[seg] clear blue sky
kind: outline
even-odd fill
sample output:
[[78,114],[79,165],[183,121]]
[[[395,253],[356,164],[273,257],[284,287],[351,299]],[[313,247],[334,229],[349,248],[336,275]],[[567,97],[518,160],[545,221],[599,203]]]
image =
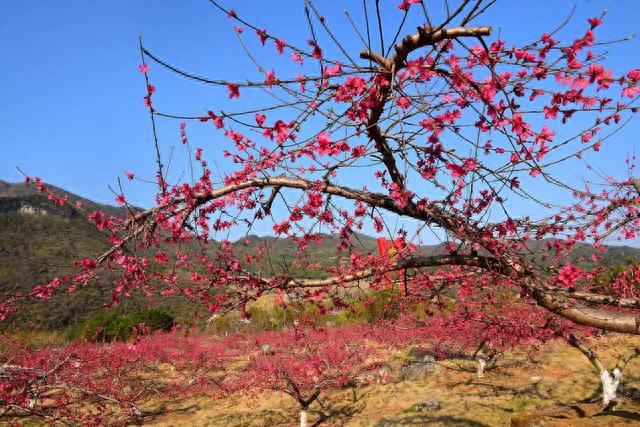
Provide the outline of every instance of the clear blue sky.
[[[138,35],[142,36],[147,47],[164,58],[187,69],[210,77],[235,79],[255,77],[255,69],[240,49],[230,20],[205,0],[149,0],[123,1],[72,0],[62,1],[3,0],[0,4],[0,88],[0,118],[1,132],[0,179],[18,181],[23,179],[15,167],[68,190],[101,202],[113,203],[114,197],[106,188],[127,170],[149,179],[154,173],[154,157],[148,113],[142,102],[144,91],[143,77],[137,70],[139,64]],[[568,13],[574,3],[555,0],[499,0],[492,10],[476,23],[491,25],[511,44],[527,41],[555,27]],[[151,79],[158,89],[156,100],[159,110],[193,114],[229,106],[226,90],[199,85],[162,72],[152,65]],[[224,5],[236,9],[239,15],[300,46],[308,37],[303,15],[303,1],[223,1]],[[603,9],[609,9],[604,25],[598,29],[598,37],[605,39],[626,36],[639,30],[640,0],[579,0],[575,17],[563,33],[575,36],[584,32],[586,18],[600,15]],[[347,7],[358,22],[362,22],[361,1],[316,0],[317,5],[339,37],[356,53],[360,47],[342,12]],[[623,155],[634,150],[639,125],[633,124],[617,135],[616,143],[605,147],[595,163],[608,171],[621,171]],[[623,45],[613,46],[608,65],[618,71],[640,66],[640,40],[636,39]],[[214,145],[223,139],[208,127],[194,126],[190,131],[191,142],[208,150],[211,160],[220,160],[220,150]],[[161,121],[160,137],[165,155],[171,145],[179,145],[178,122]],[[130,201],[148,207],[154,193],[151,186],[127,184],[127,194]],[[395,7],[399,0],[384,0],[389,32],[402,15]],[[251,93],[243,92],[239,105],[248,106],[252,103]],[[252,47],[257,45],[256,35],[248,31],[246,35]],[[287,75],[286,65],[278,68],[278,75]],[[441,2],[425,0],[427,5]]]

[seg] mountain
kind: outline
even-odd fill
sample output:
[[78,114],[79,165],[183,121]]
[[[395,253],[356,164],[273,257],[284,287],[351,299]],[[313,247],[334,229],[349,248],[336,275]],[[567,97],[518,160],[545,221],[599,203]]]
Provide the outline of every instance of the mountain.
[[[71,262],[78,257],[93,256],[107,249],[106,239],[88,219],[68,205],[60,206],[54,203],[32,186],[21,183],[10,183],[0,180],[0,292],[15,291],[28,292],[35,284],[45,283],[52,278],[72,273]],[[27,310],[13,316],[15,321],[25,329],[42,327],[59,328],[81,321],[109,301],[111,278],[104,276],[94,285],[73,293],[65,293],[53,299],[30,304]],[[73,203],[79,201],[90,211],[100,209],[111,215],[124,216],[126,209],[96,203],[75,195],[70,195]],[[57,195],[67,194],[63,189],[48,186]]]
[[[12,290],[27,292],[37,283],[43,283],[52,278],[73,273],[70,265],[73,260],[84,257],[95,257],[107,248],[105,236],[89,221],[70,206],[58,206],[31,186],[0,181],[0,293]],[[82,321],[109,302],[115,277],[107,273],[95,284],[72,293],[62,293],[50,300],[38,301],[13,318],[27,328],[65,328]],[[238,254],[243,255],[257,252],[265,243],[270,247],[269,260],[252,269],[263,276],[279,275],[285,268],[295,277],[319,278],[326,277],[326,272],[293,262],[300,257],[298,246],[294,241],[267,236],[250,235],[233,242]],[[308,244],[307,260],[325,267],[334,266],[341,262],[340,255],[335,252],[340,240],[337,235],[323,234],[320,242]],[[602,262],[607,265],[624,264],[628,258],[640,259],[640,249],[626,246],[611,246],[604,254]],[[137,306],[153,303],[175,311],[187,313],[187,319],[193,312],[193,307],[182,302],[168,301],[162,298],[150,301],[144,296],[134,297],[123,303]],[[88,211],[99,210],[114,216],[125,216],[126,209],[97,203],[69,193],[72,202],[80,201]],[[363,253],[377,253],[377,238],[356,232],[353,239],[356,250]],[[577,245],[567,259],[590,266],[589,256],[592,250],[592,246],[585,243]],[[440,245],[420,245],[418,252],[427,255],[443,253],[444,247]],[[539,259],[546,241],[536,241],[529,245],[534,258]],[[63,189],[49,186],[58,195],[68,194]],[[209,250],[214,251],[217,246],[214,242]]]
[[[14,212],[32,214],[46,214],[63,217],[69,219],[78,219],[82,216],[71,206],[60,206],[48,200],[47,195],[38,191],[35,185],[28,185],[24,183],[10,183],[0,179],[0,213],[10,213]],[[90,200],[68,192],[58,187],[46,184],[50,191],[60,196],[69,194],[71,203],[81,202],[84,209],[91,211],[99,210],[105,213],[107,216],[112,215],[118,217],[122,217],[126,215],[127,209],[123,207],[118,207],[94,202]]]

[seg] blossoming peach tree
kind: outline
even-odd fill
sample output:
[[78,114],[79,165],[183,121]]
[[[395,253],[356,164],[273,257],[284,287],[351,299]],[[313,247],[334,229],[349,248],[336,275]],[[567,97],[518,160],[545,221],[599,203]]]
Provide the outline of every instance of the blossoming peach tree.
[[[629,160],[630,177],[580,183],[561,178],[557,167],[565,165],[592,173],[580,160],[597,154],[635,112],[640,90],[640,68],[617,74],[607,67],[605,48],[616,41],[597,39],[603,16],[590,18],[576,38],[561,42],[559,35],[569,20],[515,47],[482,23],[494,0],[464,0],[438,5],[417,0],[403,0],[388,17],[378,2],[365,2],[361,26],[347,13],[359,51],[351,51],[311,0],[303,3],[309,38],[302,45],[288,41],[276,31],[246,21],[241,13],[210,0],[211,5],[226,17],[255,68],[254,78],[215,79],[198,75],[140,45],[146,91],[143,99],[153,125],[157,162],[155,206],[142,210],[131,207],[122,191],[115,201],[131,208],[125,220],[86,211],[89,218],[109,236],[110,249],[96,258],[77,260],[76,273],[35,286],[30,294],[7,294],[0,307],[4,318],[28,301],[90,284],[106,270],[119,272],[113,291],[113,303],[137,289],[166,297],[184,295],[214,314],[240,310],[265,295],[277,294],[281,301],[307,301],[324,313],[349,308],[357,296],[365,298],[392,278],[405,284],[393,297],[401,307],[420,307],[440,322],[454,341],[457,331],[465,351],[485,343],[485,351],[502,352],[505,347],[566,335],[609,331],[627,334],[640,334],[638,284],[633,265],[609,282],[600,281],[605,268],[601,260],[608,238],[633,239],[638,231],[640,184],[633,176],[633,159]],[[253,101],[251,108],[223,111],[213,108],[193,114],[168,111],[155,102],[154,71],[163,69],[196,84],[222,88],[228,102]],[[270,223],[275,236],[296,243],[296,259],[266,273],[256,266],[273,265],[268,243],[251,252],[241,250],[248,240],[227,237],[244,235],[258,223]],[[157,137],[156,122],[174,120],[189,159],[190,181],[171,178]],[[358,250],[356,232],[368,229],[402,243],[402,256],[381,257]],[[300,402],[308,402],[287,370],[295,368],[293,353],[273,357],[287,367],[254,364],[254,369],[276,369],[278,373],[266,387],[281,387]],[[339,235],[336,265],[321,265],[307,254],[325,236],[320,231]],[[253,46],[290,60],[285,72],[257,61]],[[216,146],[192,147],[188,130],[199,125],[209,130]],[[422,232],[430,232],[443,243],[440,253],[426,254],[418,243]],[[205,154],[222,150],[226,167],[213,169]],[[294,267],[317,272],[323,278],[311,279],[292,274]],[[592,248],[578,260],[571,257],[574,248]],[[49,193],[58,204],[68,203],[67,197]],[[26,180],[48,192],[39,178]],[[494,343],[481,330],[469,325],[485,325]],[[407,28],[412,19],[421,22],[417,28]]]

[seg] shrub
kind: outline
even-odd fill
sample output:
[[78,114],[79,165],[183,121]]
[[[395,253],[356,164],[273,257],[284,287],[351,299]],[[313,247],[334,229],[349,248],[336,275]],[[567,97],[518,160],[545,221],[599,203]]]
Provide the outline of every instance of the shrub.
[[86,320],[71,332],[71,339],[78,339],[92,341],[108,342],[115,341],[127,341],[134,335],[133,328],[143,324],[148,328],[150,332],[161,331],[168,331],[174,326],[175,322],[174,317],[162,309],[137,309],[127,312],[113,311],[96,315]]
[[359,323],[364,322],[373,323],[383,319],[394,319],[398,317],[401,311],[399,300],[399,295],[397,290],[381,290],[368,295],[364,300],[354,301],[351,305],[351,310],[344,310],[341,314],[342,319],[336,319],[338,324]]

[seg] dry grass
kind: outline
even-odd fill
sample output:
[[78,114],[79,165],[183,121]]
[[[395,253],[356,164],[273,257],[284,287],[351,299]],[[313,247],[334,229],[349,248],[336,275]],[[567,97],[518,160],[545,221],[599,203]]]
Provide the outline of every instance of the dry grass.
[[[444,362],[445,370],[419,381],[378,384],[356,389],[324,393],[321,405],[315,403],[310,410],[310,425],[324,418],[323,425],[368,426],[421,425],[438,426],[497,426],[510,425],[512,418],[526,413],[534,417],[547,416],[547,425],[570,426],[608,426],[640,424],[640,402],[627,399],[614,412],[607,415],[598,414],[600,405],[579,403],[591,396],[598,387],[598,378],[586,358],[576,350],[562,343],[555,343],[535,356],[533,362],[513,355],[504,366],[489,372],[479,381],[472,372],[460,371],[458,362]],[[160,426],[297,426],[297,406],[288,396],[275,393],[268,393],[254,396],[232,396],[216,401],[205,398],[172,404],[164,414],[145,420],[150,424]],[[598,351],[606,363],[614,363],[616,348],[628,348],[632,345],[640,345],[640,338],[611,337],[597,342]],[[640,359],[630,363],[623,374],[623,384],[627,387],[640,387]],[[428,412],[416,411],[413,405],[429,396],[440,400],[442,406],[439,410]]]

